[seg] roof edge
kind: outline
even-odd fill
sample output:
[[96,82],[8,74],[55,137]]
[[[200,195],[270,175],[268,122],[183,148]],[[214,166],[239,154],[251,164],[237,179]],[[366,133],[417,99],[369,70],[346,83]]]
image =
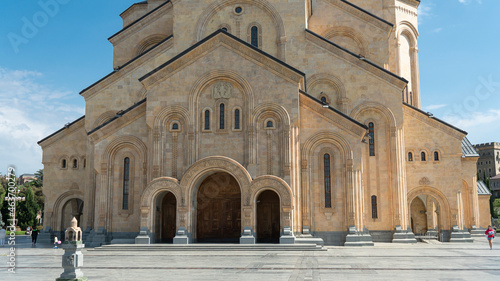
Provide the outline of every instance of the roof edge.
[[94,133],[107,125],[117,119],[121,117],[132,110],[146,102],[147,98],[145,98],[140,101],[136,103],[128,108],[120,112],[120,111],[113,117],[109,120],[102,124],[91,130],[87,133],[88,136]]
[[344,0],[339,0],[342,2],[343,2],[348,5],[378,20],[392,27],[395,25],[386,20],[356,5],[348,1]]
[[39,141],[36,143],[39,145],[43,142],[49,139],[66,129],[70,127],[79,121],[85,118],[85,115],[83,115],[83,116],[75,120],[74,121],[67,124],[62,128],[53,133]]
[[406,106],[431,118],[442,124],[447,126],[463,134],[468,135],[468,133],[467,132],[448,123],[434,116],[434,115],[424,111],[405,102],[402,104]]

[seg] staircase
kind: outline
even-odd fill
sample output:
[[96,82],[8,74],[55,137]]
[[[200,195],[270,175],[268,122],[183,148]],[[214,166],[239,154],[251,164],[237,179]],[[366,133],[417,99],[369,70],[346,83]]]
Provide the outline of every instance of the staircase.
[[319,245],[313,244],[234,244],[189,244],[185,245],[163,244],[114,244],[110,245],[105,245],[88,250],[93,251],[327,251],[327,249]]

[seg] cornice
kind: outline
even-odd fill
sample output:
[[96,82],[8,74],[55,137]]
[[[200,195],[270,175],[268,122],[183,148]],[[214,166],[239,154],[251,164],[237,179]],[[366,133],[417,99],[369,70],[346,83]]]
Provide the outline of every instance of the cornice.
[[41,140],[37,144],[41,146],[42,150],[47,148],[49,147],[56,142],[62,139],[67,137],[67,136],[76,132],[80,130],[84,130],[85,132],[85,116],[83,116],[78,119],[66,125],[66,126]]
[[396,0],[398,1],[414,7],[416,8],[420,5],[420,1],[418,0]]
[[343,0],[325,0],[330,4],[337,7],[346,12],[374,26],[387,32],[391,31],[394,25],[394,24],[387,21],[359,7],[347,1]]
[[[466,132],[461,132],[456,129],[450,127],[450,126],[446,125],[430,116],[416,110],[408,106],[403,106],[403,114],[407,114],[420,121],[449,135],[461,141],[466,136]],[[406,123],[409,120],[405,120]]]

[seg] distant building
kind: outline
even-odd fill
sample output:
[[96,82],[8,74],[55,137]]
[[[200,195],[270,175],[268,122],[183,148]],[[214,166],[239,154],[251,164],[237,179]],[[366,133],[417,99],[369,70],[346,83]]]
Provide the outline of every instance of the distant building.
[[494,198],[500,198],[500,173],[495,176],[491,178],[490,179],[490,185],[492,193]]
[[481,179],[485,175],[490,178],[500,174],[500,143],[496,142],[489,142],[491,143],[486,143],[474,145],[474,147],[480,155],[480,157],[477,163],[477,170]]
[[24,185],[25,183],[33,181],[37,179],[37,177],[33,174],[22,174],[18,179],[18,184],[20,185]]

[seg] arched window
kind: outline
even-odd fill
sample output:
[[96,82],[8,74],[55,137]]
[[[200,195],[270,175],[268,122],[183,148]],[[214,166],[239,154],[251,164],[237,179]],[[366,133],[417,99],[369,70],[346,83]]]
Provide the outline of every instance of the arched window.
[[210,130],[210,112],[209,110],[205,110],[204,115],[204,130]]
[[124,164],[123,181],[123,198],[122,209],[124,210],[128,210],[129,196],[129,190],[130,178],[129,174],[130,170],[130,160],[127,156],[124,160]]
[[371,196],[372,215],[373,220],[374,219],[378,218],[377,205],[377,196],[373,195],[374,196]]
[[257,48],[259,47],[258,36],[258,27],[256,26],[252,26],[251,29],[251,45]]
[[414,153],[410,152],[408,154],[408,160],[409,162],[413,162],[413,154]]
[[421,152],[421,161],[426,161],[426,153],[425,152]]
[[440,159],[439,158],[439,154],[436,150],[434,153],[434,161],[439,161]]
[[77,159],[74,159],[73,162],[73,167],[71,168],[76,169],[78,167],[78,163]]
[[274,127],[273,122],[274,121],[267,121],[266,127],[269,128],[273,128]]
[[61,163],[61,168],[65,169],[67,167],[67,163],[66,159],[63,159]]
[[172,130],[179,130],[179,124],[177,123],[173,123],[172,126]]
[[229,30],[225,27],[221,28],[223,31],[227,32]]
[[321,98],[321,102],[324,104],[327,104],[327,100],[326,97],[322,96]]
[[220,106],[220,124],[219,128],[222,129],[226,128],[225,127],[224,118],[225,120],[225,107],[224,103],[221,103]]
[[86,166],[86,159],[87,158],[83,159],[83,167],[85,170]]
[[234,112],[234,129],[238,130],[239,128],[240,130],[240,110],[238,109],[237,108]]
[[370,156],[375,156],[375,142],[374,127],[374,123],[370,122],[369,125],[369,150]]
[[330,155],[328,154],[324,154],[324,180],[325,200],[325,208],[331,208],[331,170],[330,172],[331,162]]

